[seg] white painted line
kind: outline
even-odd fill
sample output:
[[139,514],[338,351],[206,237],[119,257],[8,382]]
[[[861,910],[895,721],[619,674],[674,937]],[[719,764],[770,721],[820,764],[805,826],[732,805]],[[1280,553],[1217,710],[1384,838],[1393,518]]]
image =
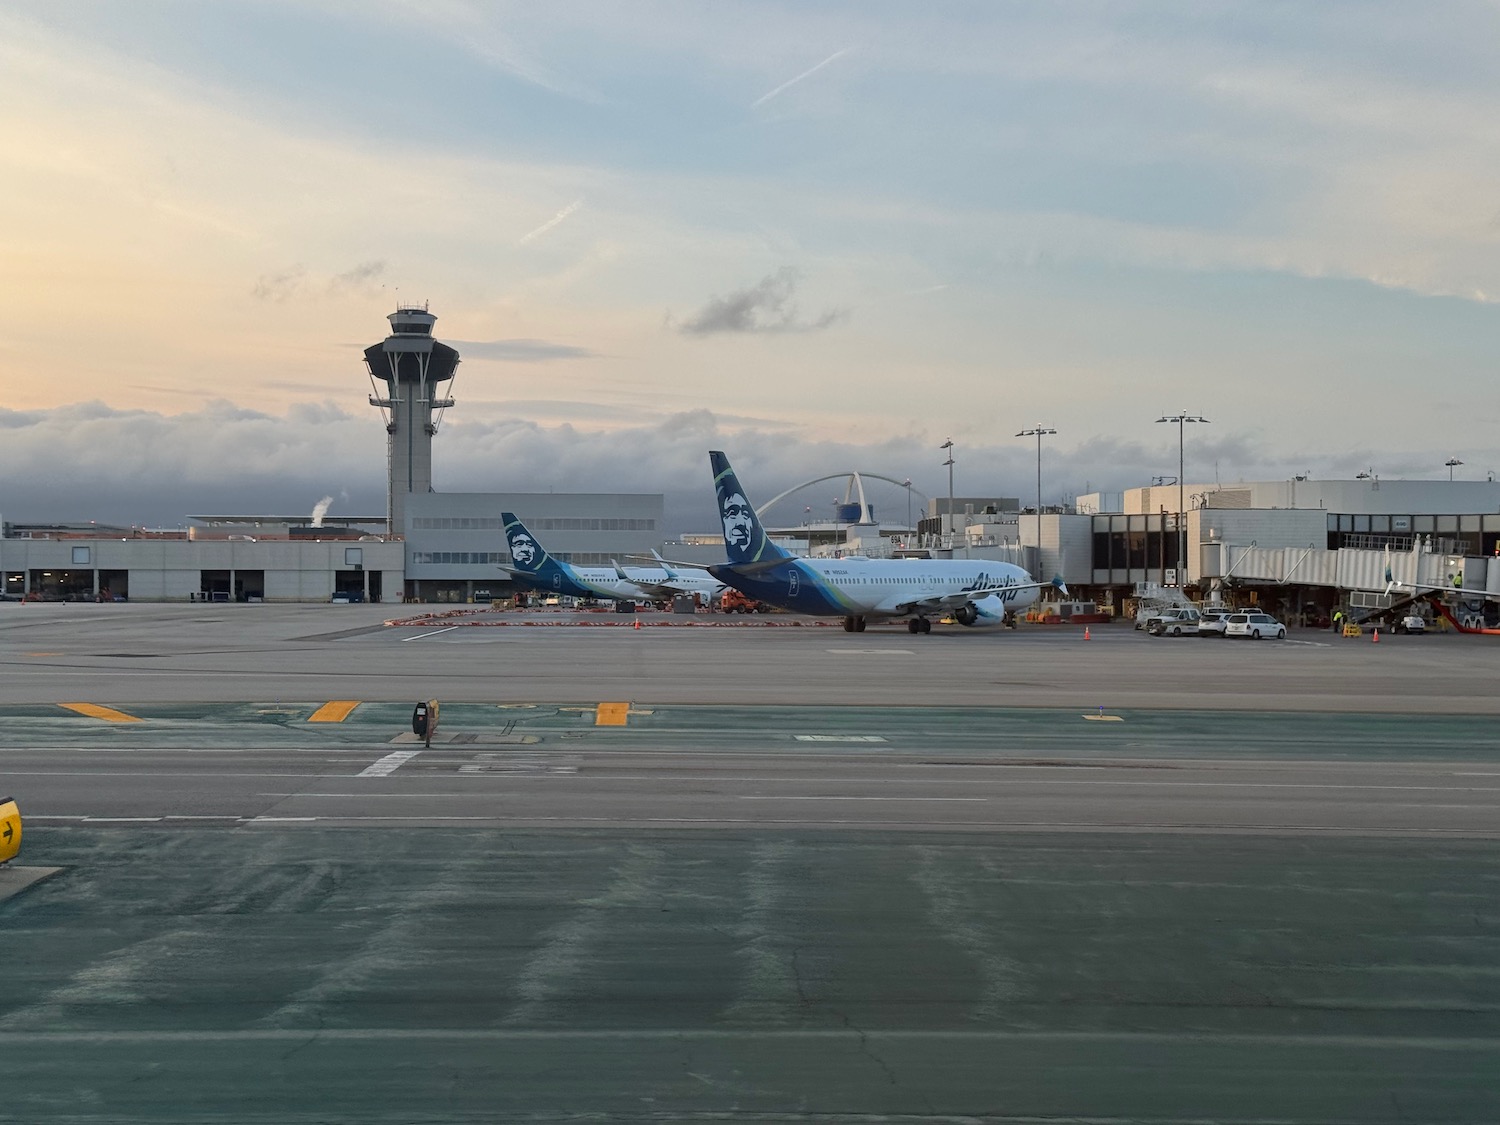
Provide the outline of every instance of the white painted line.
[[740,795],[736,799],[748,801],[861,801],[884,802],[944,802],[967,803],[987,803],[989,799],[981,797],[866,796],[827,795],[819,796],[784,796]]
[[794,735],[794,740],[808,742],[857,743],[884,743],[889,741],[882,736],[864,735]]
[[826,651],[837,654],[874,655],[914,655],[914,650],[888,649],[848,648],[834,648]]
[[439,635],[458,627],[456,626],[449,626],[429,632],[413,636],[400,638],[405,643]]
[[82,819],[87,823],[95,824],[104,823],[159,823],[163,818],[159,816],[151,817],[109,817],[87,816]]
[[370,765],[357,776],[364,777],[387,776],[393,773],[404,764],[421,753],[420,749],[411,751],[398,751],[388,754]]
[[321,818],[313,817],[288,817],[256,816],[245,821],[250,824],[263,823],[314,822]]

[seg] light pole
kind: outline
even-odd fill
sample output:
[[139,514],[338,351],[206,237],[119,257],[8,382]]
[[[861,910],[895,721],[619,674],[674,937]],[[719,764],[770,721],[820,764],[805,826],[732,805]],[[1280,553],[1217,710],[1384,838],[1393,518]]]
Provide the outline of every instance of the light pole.
[[1203,417],[1191,415],[1184,411],[1172,416],[1164,416],[1156,420],[1160,423],[1176,423],[1179,427],[1179,468],[1178,481],[1179,495],[1178,518],[1178,587],[1186,587],[1187,563],[1187,544],[1185,518],[1184,476],[1185,466],[1185,423],[1206,423],[1210,420]]
[[952,542],[951,535],[953,528],[954,488],[953,481],[953,467],[955,463],[952,451],[954,445],[951,438],[938,448],[948,451],[947,460],[943,463],[948,469],[949,487],[947,521],[950,547]]
[[912,530],[912,482],[910,478],[905,478],[902,483],[907,492],[907,525],[909,535]]
[[1036,512],[1038,519],[1038,534],[1040,538],[1040,519],[1042,504],[1042,437],[1046,435],[1055,435],[1057,431],[1051,428],[1045,428],[1038,424],[1032,428],[1021,431],[1015,436],[1035,436],[1037,440],[1037,501]]
[[1444,463],[1449,469],[1451,483],[1454,478],[1454,467],[1461,466],[1465,463],[1456,458],[1451,458]]

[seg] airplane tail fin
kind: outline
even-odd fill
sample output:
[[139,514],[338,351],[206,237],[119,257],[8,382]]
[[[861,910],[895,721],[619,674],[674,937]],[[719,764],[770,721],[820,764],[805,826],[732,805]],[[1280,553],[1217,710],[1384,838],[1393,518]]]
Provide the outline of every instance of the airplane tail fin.
[[770,541],[724,453],[720,451],[710,451],[710,461],[724,530],[727,558],[732,565],[792,557],[786,551]]
[[535,581],[549,583],[554,575],[567,577],[564,565],[551,558],[545,549],[512,512],[502,512],[501,516],[512,559],[513,570]]

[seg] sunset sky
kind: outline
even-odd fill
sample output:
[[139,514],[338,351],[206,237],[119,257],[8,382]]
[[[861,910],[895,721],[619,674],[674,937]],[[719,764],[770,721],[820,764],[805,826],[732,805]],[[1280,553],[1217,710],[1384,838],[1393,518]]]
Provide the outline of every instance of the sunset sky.
[[0,264],[0,516],[175,523],[186,511],[307,509],[325,493],[343,510],[384,510],[383,434],[358,352],[383,337],[396,302],[430,302],[439,334],[464,356],[434,460],[441,490],[660,490],[685,532],[709,506],[707,448],[724,448],[762,499],[801,479],[852,467],[913,479],[930,494],[947,490],[941,442],[956,441],[960,493],[1034,496],[1037,447],[1014,433],[1039,423],[1060,431],[1044,448],[1047,500],[1177,472],[1177,429],[1154,420],[1183,409],[1212,419],[1188,435],[1189,480],[1276,479],[1290,475],[1446,478],[1450,456],[1470,479],[1500,470],[1500,413],[1492,370],[1500,351],[1500,8],[1493,3],[672,3],[92,2],[0,5],[0,203],[7,222]]

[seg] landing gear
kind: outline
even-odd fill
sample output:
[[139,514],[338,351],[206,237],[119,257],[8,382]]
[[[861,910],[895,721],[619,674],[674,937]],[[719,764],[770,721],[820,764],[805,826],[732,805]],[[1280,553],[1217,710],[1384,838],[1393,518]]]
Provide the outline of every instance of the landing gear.
[[864,632],[866,628],[866,619],[862,616],[846,616],[843,620],[843,627],[846,632]]
[[931,621],[924,617],[914,617],[908,620],[908,629],[911,634],[926,634],[931,632]]

